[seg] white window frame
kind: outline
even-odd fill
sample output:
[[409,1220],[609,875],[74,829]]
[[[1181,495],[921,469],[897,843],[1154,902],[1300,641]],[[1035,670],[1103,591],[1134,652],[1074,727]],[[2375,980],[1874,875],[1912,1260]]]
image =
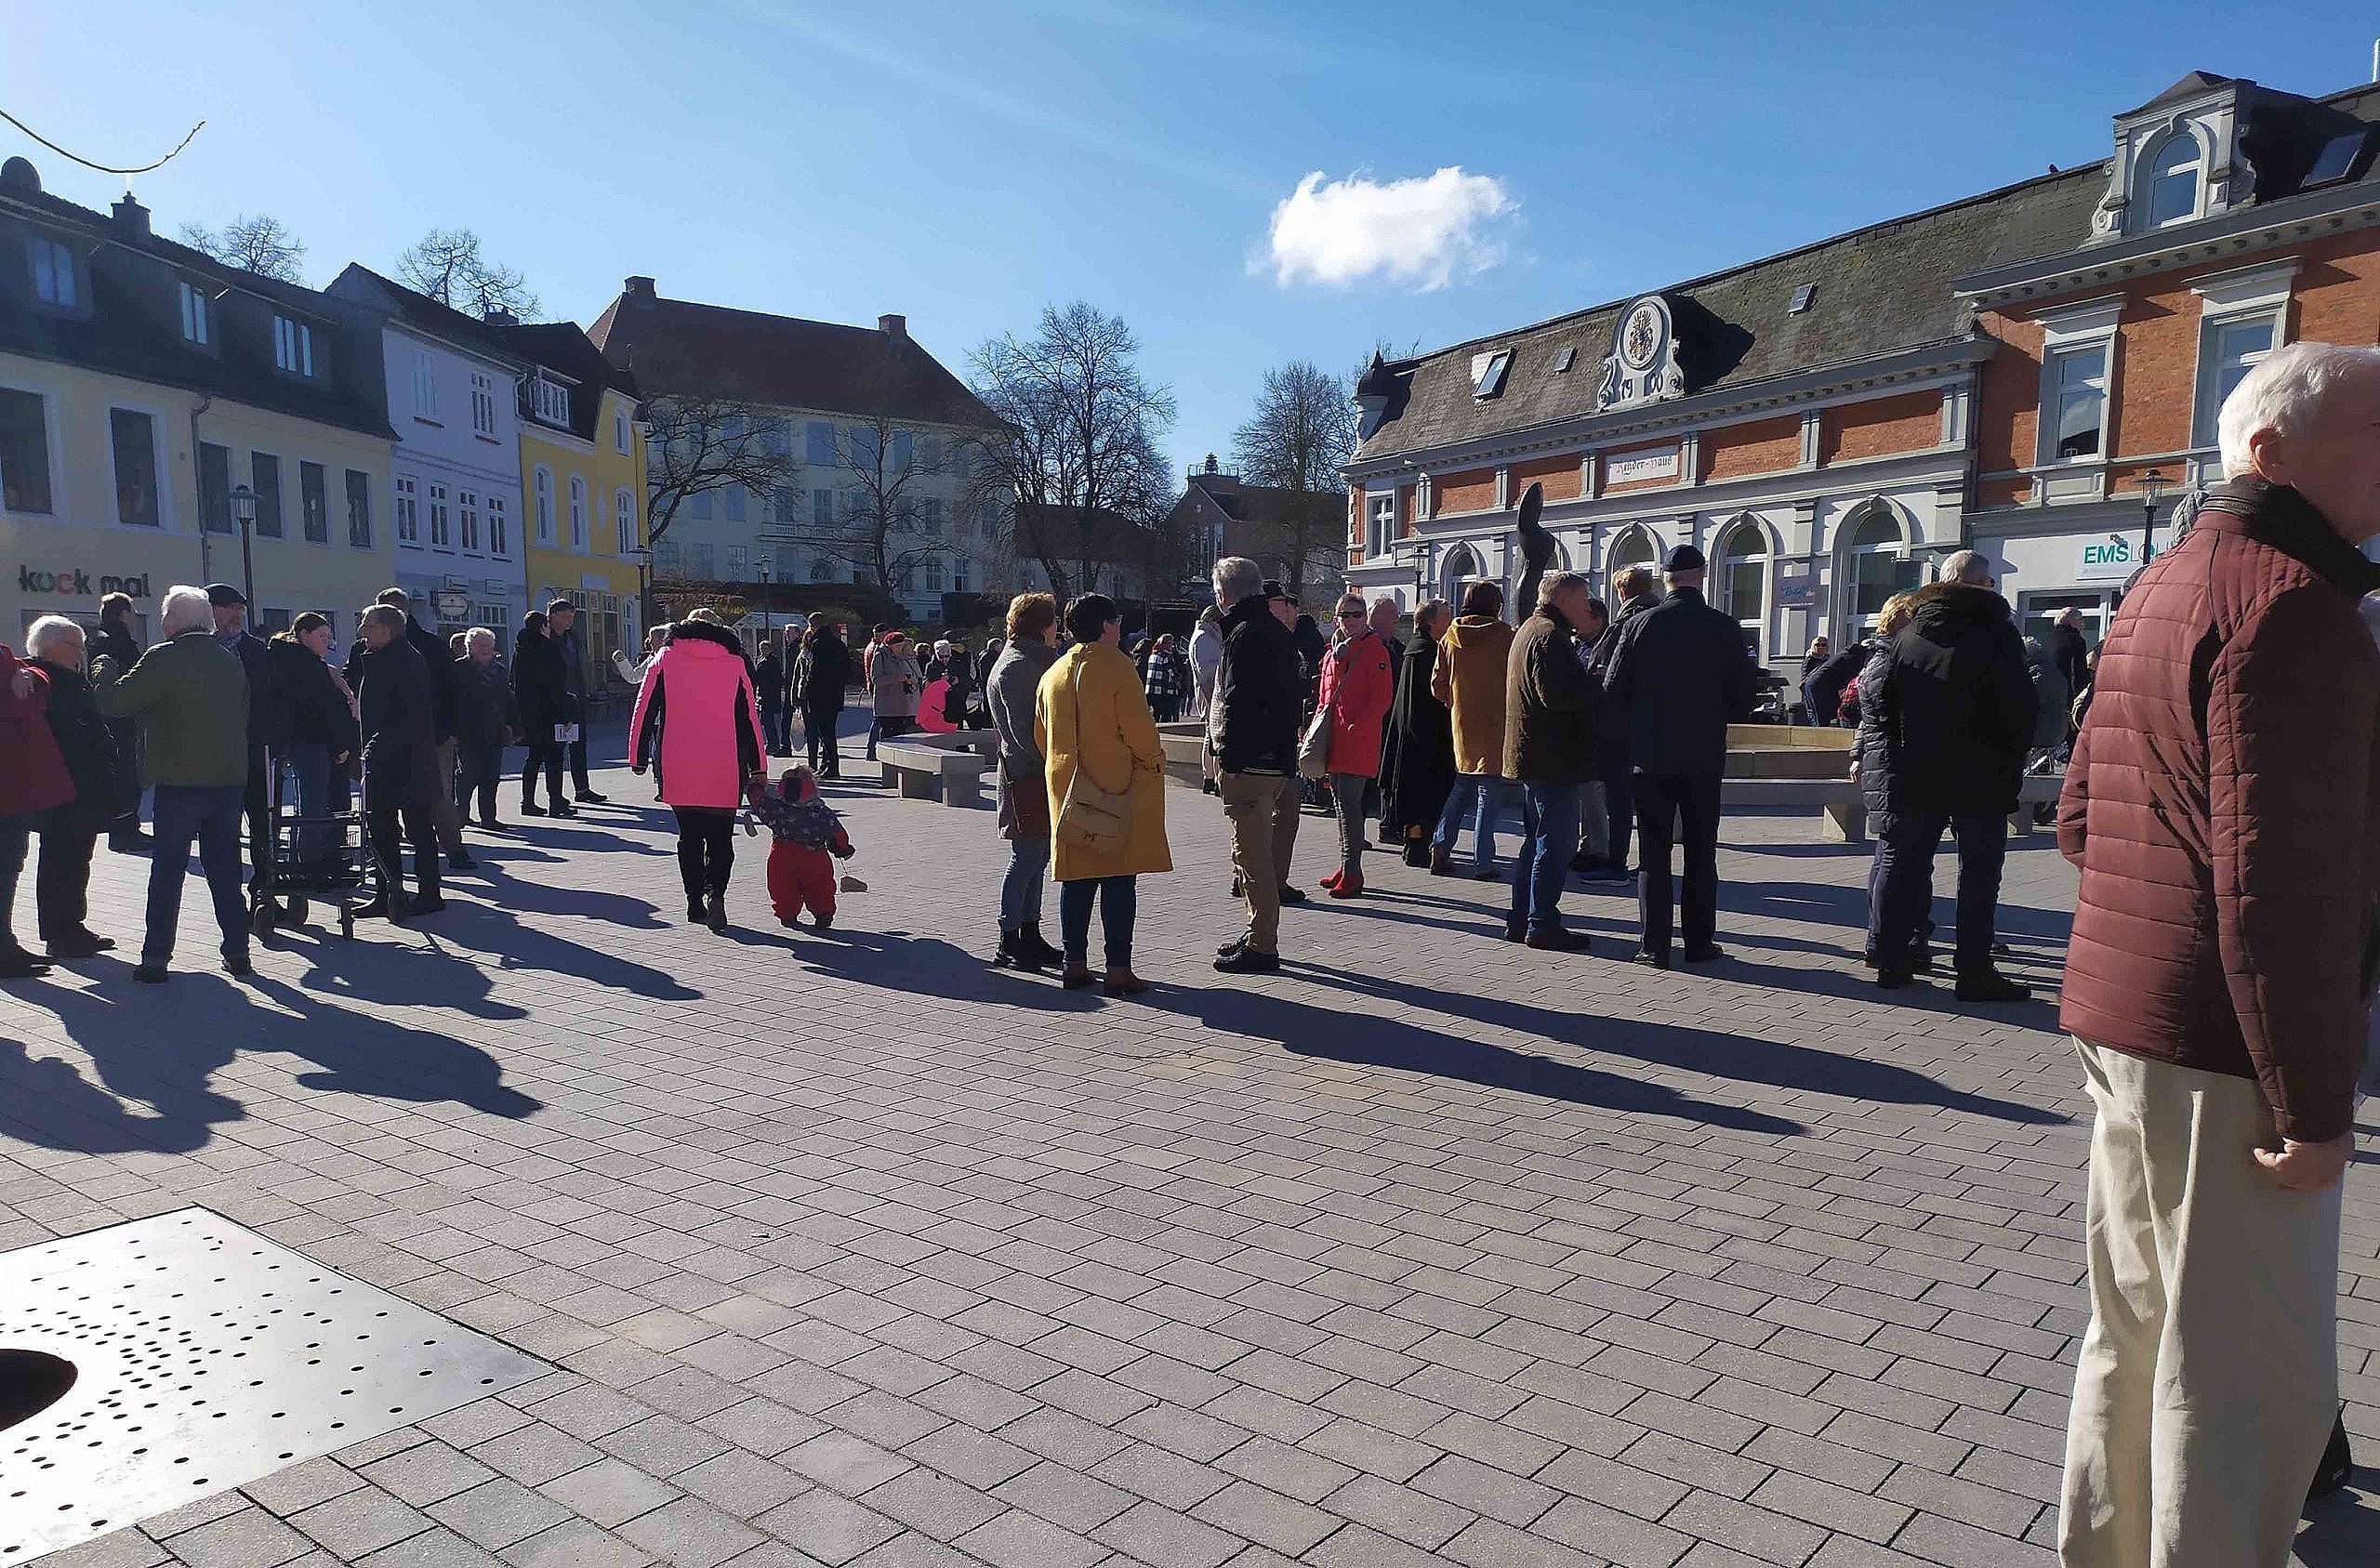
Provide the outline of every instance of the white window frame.
[[436,378],[430,354],[427,349],[416,347],[411,350],[411,375],[415,417],[434,423],[437,419]]
[[543,421],[562,428],[568,428],[570,420],[568,389],[561,383],[539,373],[534,384],[534,407],[538,417]]
[[542,547],[550,546],[554,535],[554,514],[553,476],[549,467],[540,464],[533,471],[533,515],[536,544]]
[[34,232],[28,235],[28,254],[34,300],[43,305],[60,310],[81,310],[83,306],[79,261],[73,246],[46,233]]
[[1368,560],[1386,558],[1392,551],[1396,521],[1396,494],[1394,490],[1366,493],[1366,556]]
[[[107,405],[111,502],[110,521],[113,526],[136,530],[143,534],[171,532],[169,472],[164,437],[165,417],[155,409],[125,402],[110,402]],[[124,523],[121,475],[117,462],[113,415],[119,411],[147,418],[149,425],[151,480],[154,491],[155,523]]]
[[480,520],[478,493],[463,489],[456,494],[459,547],[465,554],[480,554]]
[[[2244,362],[2254,364],[2285,343],[2292,291],[2300,262],[2294,257],[2279,263],[2197,277],[2188,281],[2201,304],[2201,323],[2194,380],[2192,445],[2200,449],[2218,446],[2216,423],[2222,399],[2219,383],[2223,364],[2215,353],[2226,332],[2238,327],[2268,323],[2271,336],[2269,347]],[[2219,471],[2219,454],[2205,476],[2211,479]]]
[[313,375],[311,325],[278,313],[274,319],[275,356],[276,367],[285,373],[310,377]]
[[588,490],[586,481],[581,475],[572,474],[569,482],[569,501],[570,549],[584,554],[588,542],[587,503]]
[[[2106,464],[2112,447],[2116,388],[2118,321],[2124,302],[2121,295],[2082,301],[2035,318],[2044,331],[2037,406],[2036,464],[2043,468]],[[2098,386],[2101,410],[2098,450],[2091,454],[2061,458],[2056,449],[2062,365],[2069,358],[2095,350],[2104,354]]]
[[615,409],[614,420],[615,443],[616,452],[622,455],[628,455],[631,450],[628,413],[624,409]]
[[[1755,614],[1735,616],[1739,625],[1757,638],[1756,646],[1765,657],[1775,551],[1766,529],[1757,518],[1741,513],[1721,523],[1713,542],[1717,566],[1712,575],[1722,592],[1732,601],[1732,568],[1757,560],[1762,566]],[[1730,550],[1730,542],[1748,534],[1756,541],[1756,554]]]
[[178,287],[183,338],[187,343],[203,348],[211,344],[211,301],[204,291],[188,279],[179,280]]
[[635,508],[633,494],[627,486],[620,486],[615,492],[615,510],[616,543],[616,553],[625,558],[635,546]]
[[[1841,616],[1844,647],[1863,638],[1872,629],[1879,613],[1862,613],[1858,607],[1858,560],[1869,556],[1888,556],[1904,566],[1918,560],[1911,547],[1907,522],[1897,511],[1862,506],[1846,516],[1842,526],[1844,542],[1838,552],[1842,560]],[[1849,543],[1873,521],[1887,524],[1891,537],[1868,544]],[[1915,581],[1908,585],[1911,589],[1923,584],[1924,575],[1921,561]]]
[[392,511],[395,540],[399,544],[418,548],[420,545],[418,501],[418,482],[413,475],[398,474],[393,479]]
[[432,550],[450,554],[453,548],[448,485],[433,481],[427,485],[425,497],[429,515],[429,546]]
[[[2141,231],[2152,231],[2194,221],[2205,213],[2211,175],[2204,142],[2190,125],[2185,123],[2162,128],[2146,143],[2136,179]],[[2162,218],[2155,217],[2155,196],[2161,181],[2179,172],[2166,169],[2162,161],[2168,151],[2177,145],[2188,147],[2190,154],[2191,202],[2188,210]]]
[[483,371],[472,371],[470,375],[472,428],[476,434],[494,437],[497,434],[497,406],[493,375]]
[[505,498],[500,493],[491,493],[484,498],[484,516],[487,528],[488,553],[492,559],[504,560],[509,557],[509,537]]

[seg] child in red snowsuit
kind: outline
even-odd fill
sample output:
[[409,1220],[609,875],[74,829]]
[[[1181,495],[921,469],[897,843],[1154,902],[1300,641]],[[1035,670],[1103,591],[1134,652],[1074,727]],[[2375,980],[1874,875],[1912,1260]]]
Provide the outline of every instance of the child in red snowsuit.
[[814,776],[807,767],[787,769],[774,788],[755,780],[749,784],[748,800],[752,813],[769,827],[774,839],[767,867],[767,884],[774,911],[783,925],[792,927],[802,909],[808,909],[821,930],[831,927],[835,912],[838,876],[833,860],[849,857],[855,851],[838,814],[817,798]]

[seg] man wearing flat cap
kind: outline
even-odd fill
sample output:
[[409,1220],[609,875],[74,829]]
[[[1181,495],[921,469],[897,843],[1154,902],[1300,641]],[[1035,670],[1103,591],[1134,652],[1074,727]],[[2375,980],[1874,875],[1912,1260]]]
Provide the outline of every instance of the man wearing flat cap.
[[1739,624],[1703,599],[1706,560],[1698,547],[1683,544],[1671,551],[1663,566],[1668,596],[1659,605],[1627,621],[1605,675],[1606,700],[1629,715],[1635,812],[1640,841],[1639,892],[1642,936],[1636,962],[1667,970],[1673,960],[1672,848],[1683,845],[1683,959],[1693,964],[1720,957],[1714,936],[1717,895],[1716,844],[1727,724],[1748,713],[1753,695],[1753,671]]
[[277,710],[271,690],[271,665],[266,641],[246,627],[247,599],[240,589],[227,583],[211,583],[204,588],[211,610],[216,641],[238,658],[248,683],[246,745],[250,768],[242,803],[252,875],[261,872],[271,861],[273,843],[267,788],[269,728]]

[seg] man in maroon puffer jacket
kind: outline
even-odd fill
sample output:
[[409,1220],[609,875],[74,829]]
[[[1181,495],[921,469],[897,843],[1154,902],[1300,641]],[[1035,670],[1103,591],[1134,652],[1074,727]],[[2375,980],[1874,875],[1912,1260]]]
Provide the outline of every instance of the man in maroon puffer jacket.
[[37,669],[0,645],[0,979],[32,978],[46,973],[47,963],[16,942],[10,918],[34,815],[72,798],[74,786],[45,714],[48,683]]
[[2191,533],[2140,573],[2109,633],[2059,810],[2059,847],[2082,871],[2062,1005],[2097,1113],[2090,1153],[2087,1246],[2092,1320],[2080,1351],[2066,1456],[2060,1548],[2064,1564],[2135,1568],[2149,1562],[2281,1568],[2335,1413],[2334,1314],[2342,1175],[2351,1156],[2355,1087],[2363,1058],[2380,853],[2380,659],[2357,611],[2380,576],[2357,547],[2380,531],[2380,350],[2300,343],[2277,351],[2241,381],[2219,417],[2226,483],[2211,493]]

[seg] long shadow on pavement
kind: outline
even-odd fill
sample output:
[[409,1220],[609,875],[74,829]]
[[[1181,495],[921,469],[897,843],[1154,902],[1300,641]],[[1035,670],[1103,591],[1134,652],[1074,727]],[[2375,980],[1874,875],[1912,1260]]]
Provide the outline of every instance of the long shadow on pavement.
[[[2308,1507],[2305,1524],[2295,1538],[2294,1562],[2307,1568],[2366,1568],[2380,1557],[2380,1508],[2374,1508],[2373,1492],[2351,1490],[2334,1494]],[[2359,1470],[2359,1481],[2367,1487],[2371,1482],[2371,1471]]]
[[1619,1113],[1673,1117],[1747,1133],[1791,1137],[1805,1130],[1800,1123],[1763,1112],[1698,1100],[1668,1087],[1530,1054],[1390,1019],[1351,1016],[1343,1009],[1312,1006],[1265,992],[1162,987],[1140,999],[1146,1006],[1197,1021],[1210,1028],[1280,1044],[1293,1054],[1351,1064],[1383,1067],[1588,1106]]
[[1936,1107],[2029,1124],[2064,1125],[2069,1119],[2057,1113],[1959,1090],[1911,1069],[1788,1043],[1626,1018],[1551,1009],[1456,990],[1419,986],[1375,975],[1301,963],[1299,972],[1316,974],[1337,988],[1421,1010],[1436,1011],[1609,1055],[1624,1056],[1661,1066],[1796,1092],[1816,1092],[1869,1101]]

